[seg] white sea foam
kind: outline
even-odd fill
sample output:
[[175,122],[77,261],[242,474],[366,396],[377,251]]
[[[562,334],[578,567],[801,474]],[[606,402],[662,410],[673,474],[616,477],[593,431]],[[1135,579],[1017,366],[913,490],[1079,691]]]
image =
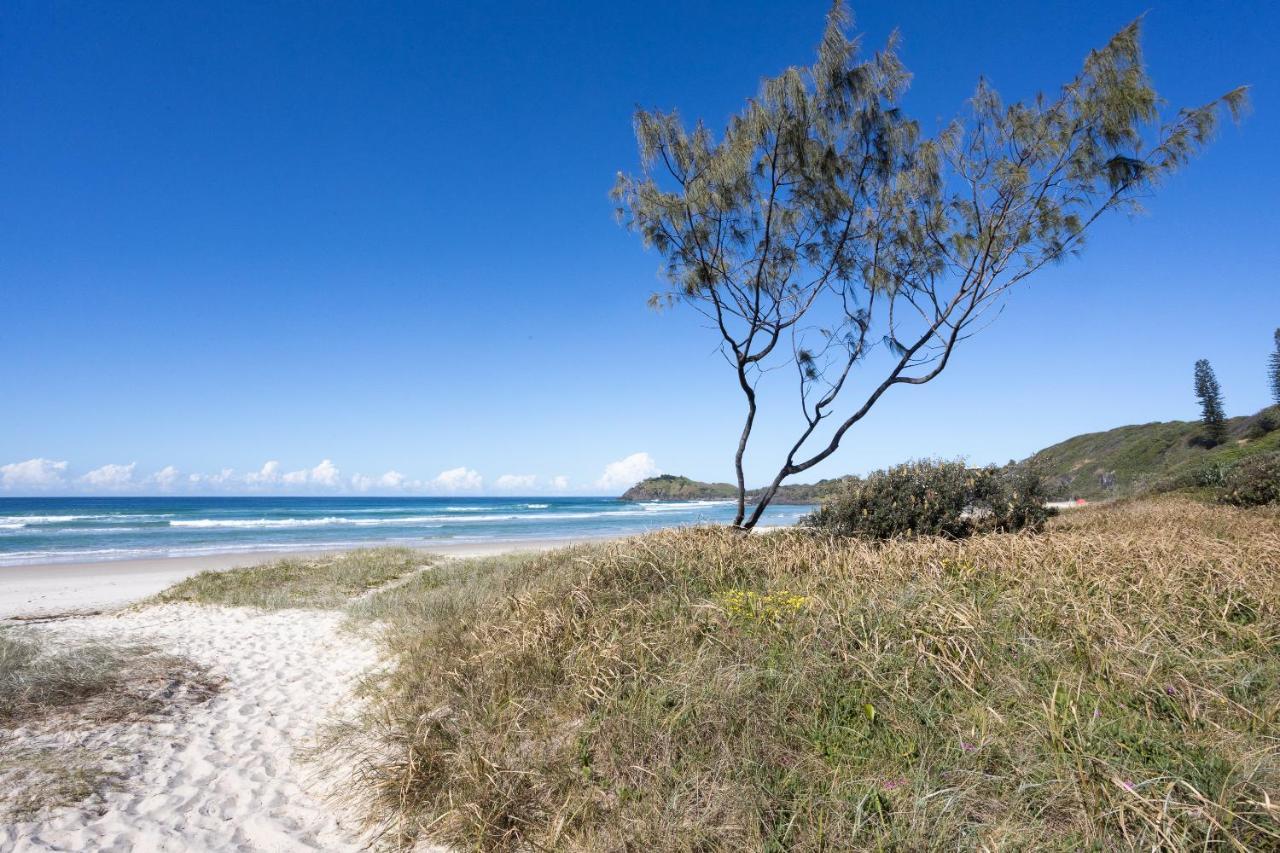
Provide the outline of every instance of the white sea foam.
[[[176,528],[241,529],[275,529],[342,526],[375,527],[413,526],[438,523],[465,524],[511,521],[524,521],[542,523],[550,521],[599,519],[641,516],[657,513],[676,513],[710,509],[714,506],[732,502],[685,502],[656,505],[640,504],[633,507],[592,511],[535,513],[519,512],[497,513],[469,513],[465,515],[441,514],[376,518],[353,518],[345,516],[330,516],[319,518],[194,519],[170,520],[169,525]],[[545,508],[548,504],[526,506]]]
[[169,522],[171,527],[182,528],[266,529],[281,528],[332,526],[342,524],[359,524],[364,522],[340,517],[326,517],[311,519],[288,518],[278,519],[197,519],[173,520]]
[[0,528],[16,528],[40,525],[53,525],[78,521],[113,521],[126,522],[149,521],[159,521],[171,518],[173,514],[76,514],[72,515],[22,515],[0,516]]

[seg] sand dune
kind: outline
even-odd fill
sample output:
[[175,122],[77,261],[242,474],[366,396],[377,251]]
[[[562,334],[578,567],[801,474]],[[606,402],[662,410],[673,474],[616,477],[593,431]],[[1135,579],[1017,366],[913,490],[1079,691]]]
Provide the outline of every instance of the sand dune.
[[312,742],[319,724],[349,697],[353,682],[378,659],[371,643],[338,630],[341,614],[311,611],[262,612],[187,605],[164,605],[119,614],[48,623],[37,628],[67,638],[105,636],[114,641],[142,641],[206,665],[227,682],[214,698],[152,721],[107,727],[96,732],[53,736],[64,743],[114,750],[113,766],[124,775],[123,786],[89,808],[61,808],[30,822],[0,826],[0,850],[234,851],[355,850],[363,847],[351,819],[344,819],[326,799],[326,789],[344,774],[321,773],[297,754]]

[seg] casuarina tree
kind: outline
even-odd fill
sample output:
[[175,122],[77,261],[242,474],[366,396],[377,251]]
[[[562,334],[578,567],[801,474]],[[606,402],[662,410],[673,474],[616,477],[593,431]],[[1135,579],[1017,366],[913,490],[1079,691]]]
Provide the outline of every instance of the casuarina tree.
[[[745,401],[745,414],[734,457],[738,491],[737,526],[752,528],[784,480],[824,462],[890,388],[927,384],[945,369],[956,346],[994,316],[1008,293],[1042,268],[1078,251],[1088,228],[1108,211],[1135,210],[1138,202],[1208,142],[1224,107],[1236,118],[1245,104],[1245,89],[1164,118],[1141,54],[1137,21],[1085,58],[1082,69],[1056,93],[1007,104],[982,80],[962,116],[929,137],[900,105],[910,77],[898,58],[896,34],[880,52],[864,57],[843,3],[831,10],[814,65],[792,68],[768,80],[718,136],[700,121],[688,128],[676,112],[639,110],[634,119],[640,157],[639,174],[619,174],[613,193],[621,219],[662,255],[670,288],[652,301],[685,303],[702,314],[715,333]],[[801,418],[768,486],[747,514],[744,461],[761,401],[759,379],[776,367],[793,373]]]
[[1195,365],[1195,392],[1202,408],[1202,419],[1207,437],[1215,444],[1219,444],[1226,439],[1225,417],[1220,387],[1210,363],[1205,359],[1199,359]]

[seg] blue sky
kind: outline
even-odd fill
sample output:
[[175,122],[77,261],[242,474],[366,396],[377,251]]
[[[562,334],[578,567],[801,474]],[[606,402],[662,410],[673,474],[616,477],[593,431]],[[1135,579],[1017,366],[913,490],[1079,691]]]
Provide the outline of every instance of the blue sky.
[[[607,194],[616,172],[637,167],[630,118],[635,105],[677,109],[720,127],[766,75],[812,59],[826,3],[363,3],[67,4],[11,0],[0,8],[0,404],[0,490],[20,492],[205,491],[615,491],[627,479],[657,470],[727,480],[742,407],[730,373],[691,311],[651,312],[659,260],[616,224]],[[926,454],[1002,463],[1077,433],[1137,422],[1196,417],[1191,365],[1201,356],[1213,361],[1232,415],[1265,406],[1264,361],[1280,317],[1277,158],[1280,71],[1270,42],[1280,18],[1272,4],[1139,1],[1094,3],[861,2],[854,12],[872,47],[899,26],[914,82],[905,106],[931,131],[957,113],[982,73],[1010,100],[1065,82],[1090,48],[1145,10],[1148,67],[1171,106],[1199,104],[1242,82],[1253,85],[1254,113],[1163,189],[1140,218],[1104,221],[1083,257],[1048,271],[1015,296],[998,323],[967,344],[940,380],[887,397],[812,477],[864,471]],[[748,467],[753,482],[769,477],[794,426],[790,387],[766,387],[765,416]]]

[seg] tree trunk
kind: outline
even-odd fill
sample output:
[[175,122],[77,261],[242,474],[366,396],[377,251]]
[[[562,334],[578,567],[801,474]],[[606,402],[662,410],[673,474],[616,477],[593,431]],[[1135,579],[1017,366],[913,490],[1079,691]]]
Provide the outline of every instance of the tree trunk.
[[737,490],[737,507],[733,525],[741,527],[746,511],[746,498],[745,477],[743,463],[745,451],[755,415],[756,408],[754,398],[750,402],[748,415],[743,429],[735,456],[735,466]]
[[755,505],[751,516],[744,523],[740,521],[736,523],[739,528],[748,532],[753,529],[760,519],[765,510],[775,497],[782,482],[791,472],[789,465],[781,469],[770,485],[761,493]]

